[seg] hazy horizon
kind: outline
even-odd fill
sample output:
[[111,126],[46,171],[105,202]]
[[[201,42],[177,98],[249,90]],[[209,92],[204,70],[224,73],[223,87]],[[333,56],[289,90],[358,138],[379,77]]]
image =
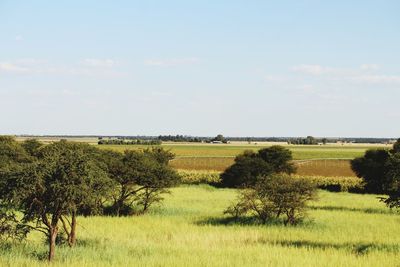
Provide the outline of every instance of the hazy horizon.
[[0,134],[63,135],[169,135],[214,136],[221,133],[225,136],[289,137],[293,136],[394,138],[400,135],[400,90],[400,15],[400,1],[254,1],[250,2],[232,1],[148,1],[144,2],[128,1],[37,1],[33,2],[2,0],[0,4],[0,128]]

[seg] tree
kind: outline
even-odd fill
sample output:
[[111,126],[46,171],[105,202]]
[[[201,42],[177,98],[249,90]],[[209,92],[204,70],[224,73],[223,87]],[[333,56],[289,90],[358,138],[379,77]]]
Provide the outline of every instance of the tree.
[[352,160],[351,165],[352,170],[356,173],[356,175],[364,180],[365,184],[364,188],[366,192],[380,194],[385,193],[386,189],[386,186],[388,182],[386,173],[387,169],[386,165],[390,157],[390,152],[386,150],[382,149],[371,149],[366,151],[363,157],[359,157]]
[[400,138],[394,143],[393,148],[391,151],[391,153],[395,154],[396,153],[400,153]]
[[398,152],[391,156],[386,166],[387,167],[386,180],[388,181],[387,190],[386,190],[389,196],[381,199],[388,207],[393,208],[400,208],[400,152]]
[[242,154],[236,157],[234,163],[221,174],[222,185],[229,187],[246,187],[255,185],[259,176],[267,176],[274,173],[285,173],[290,174],[295,172],[295,165],[291,162],[292,158],[291,151],[281,146],[273,146],[259,150],[257,153],[250,151],[246,151]]
[[103,170],[93,161],[87,151],[89,145],[83,144],[62,141],[48,145],[42,148],[38,156],[38,160],[31,163],[16,167],[13,171],[8,173],[6,188],[3,188],[3,192],[8,192],[5,196],[9,203],[13,203],[23,215],[22,221],[26,226],[30,223],[35,223],[30,229],[39,231],[45,234],[48,240],[49,248],[48,260],[50,261],[54,258],[56,241],[59,231],[59,224],[62,224],[62,226],[68,236],[68,242],[70,246],[74,246],[76,239],[76,219],[77,211],[81,205],[86,205],[94,199],[99,197],[103,194],[102,190],[98,190],[98,184],[102,181],[107,184],[107,177]]
[[169,192],[168,188],[174,185],[179,181],[179,177],[174,169],[167,165],[169,160],[173,158],[173,154],[161,148],[154,148],[143,151],[135,151],[129,150],[121,154],[114,152],[107,152],[104,156],[108,166],[108,170],[110,177],[114,180],[117,185],[116,193],[113,197],[114,201],[111,212],[118,216],[132,214],[135,210],[140,213],[146,212],[151,205],[162,200],[161,194]]
[[315,198],[316,194],[316,186],[307,180],[303,179],[294,178],[288,175],[282,174],[277,174],[273,175],[260,177],[254,187],[244,189],[241,191],[238,202],[227,209],[224,213],[237,217],[248,214],[256,216],[263,224],[274,218],[280,218],[283,214],[284,218],[283,221],[285,225],[294,225],[302,221],[306,214],[306,202]]

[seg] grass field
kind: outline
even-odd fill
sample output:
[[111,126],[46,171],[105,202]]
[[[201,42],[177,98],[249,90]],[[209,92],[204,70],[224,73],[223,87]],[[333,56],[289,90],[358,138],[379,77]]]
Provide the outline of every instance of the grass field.
[[[163,205],[152,210],[151,214],[138,217],[97,217],[79,218],[78,236],[80,240],[77,248],[58,247],[55,262],[50,266],[335,266],[400,266],[400,217],[379,203],[374,195],[358,195],[346,193],[331,193],[319,191],[319,201],[311,203],[310,219],[302,225],[294,227],[286,227],[279,224],[273,224],[264,226],[251,224],[236,224],[224,217],[223,211],[235,198],[236,194],[235,190],[217,189],[207,186],[183,186],[172,190],[172,194],[167,197]],[[0,266],[43,266],[47,248],[39,234],[29,236],[30,241],[22,244],[4,244],[0,252]]]
[[[261,144],[257,145],[237,144],[192,144],[166,143],[161,146],[167,149],[169,149],[179,157],[234,157],[246,150],[251,150],[256,151],[264,147],[271,146],[270,143],[266,145]],[[341,159],[351,159],[355,157],[360,156],[369,148],[386,147],[385,145],[331,145],[321,146],[313,145],[309,146],[301,145],[284,145],[292,151],[295,160],[336,158]],[[118,150],[119,151],[123,151],[127,149],[143,149],[149,146],[135,145],[103,145],[99,148]]]
[[[362,155],[368,148],[386,148],[386,145],[377,145],[365,144],[357,145],[353,144],[339,145],[331,145],[321,146],[314,145],[310,146],[298,145],[283,145],[292,151],[294,160],[298,161],[298,174],[305,175],[332,176],[355,176],[350,167],[349,160]],[[170,164],[177,169],[196,170],[208,170],[223,171],[234,162],[234,157],[246,150],[251,150],[255,151],[273,144],[269,143],[254,145],[249,145],[245,143],[223,144],[212,144],[166,143],[161,146],[170,150],[176,154],[176,158]],[[145,149],[149,146],[125,145],[104,145],[99,147],[105,149],[111,149],[119,151],[123,151],[129,149]]]

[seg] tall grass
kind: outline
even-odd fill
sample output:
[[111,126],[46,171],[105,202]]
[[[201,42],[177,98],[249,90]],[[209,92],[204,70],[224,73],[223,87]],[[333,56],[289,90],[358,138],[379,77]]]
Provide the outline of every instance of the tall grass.
[[[279,225],[236,224],[225,217],[222,212],[236,197],[236,190],[220,189],[199,185],[174,188],[163,205],[156,208],[148,215],[136,217],[97,217],[79,218],[78,234],[79,242],[77,248],[58,247],[55,262],[50,266],[278,266],[399,266],[400,258],[400,238],[399,215],[392,213],[372,195],[357,195],[346,193],[329,193],[322,190],[319,194],[319,201],[311,203],[308,221],[297,227],[286,227]],[[23,244],[2,244],[0,251],[0,266],[42,266],[46,265],[43,259],[47,248],[39,234],[29,236],[29,241]]]

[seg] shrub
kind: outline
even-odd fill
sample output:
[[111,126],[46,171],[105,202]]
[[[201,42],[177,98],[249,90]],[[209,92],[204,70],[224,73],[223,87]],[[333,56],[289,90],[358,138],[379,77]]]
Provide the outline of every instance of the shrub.
[[283,221],[285,225],[294,225],[302,221],[306,214],[306,202],[315,198],[316,194],[316,188],[314,184],[308,180],[296,178],[283,174],[277,174],[273,175],[260,177],[254,187],[245,189],[241,191],[238,202],[227,209],[225,213],[233,216],[236,218],[248,214],[255,215],[263,224],[274,218],[281,218],[283,215]]

